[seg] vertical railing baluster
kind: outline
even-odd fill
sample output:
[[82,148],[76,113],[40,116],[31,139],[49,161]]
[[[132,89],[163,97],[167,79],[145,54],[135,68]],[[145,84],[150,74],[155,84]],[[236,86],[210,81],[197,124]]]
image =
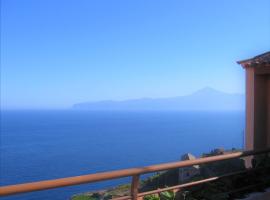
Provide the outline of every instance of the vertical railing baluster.
[[138,199],[138,195],[139,181],[139,175],[135,175],[132,177],[131,192],[131,196],[132,200],[136,200]]

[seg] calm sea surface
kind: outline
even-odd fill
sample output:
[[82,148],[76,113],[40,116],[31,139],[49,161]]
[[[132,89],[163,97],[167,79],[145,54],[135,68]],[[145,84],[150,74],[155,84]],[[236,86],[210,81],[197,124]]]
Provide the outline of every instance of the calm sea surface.
[[[244,112],[102,112],[80,111],[1,111],[0,185],[5,185],[80,175],[91,173],[153,164],[179,160],[181,154],[188,152],[198,155],[204,152],[209,152],[212,148],[223,147],[227,149],[234,148],[242,148],[243,144],[244,118]],[[45,200],[49,199],[62,200],[69,199],[73,194],[91,190],[99,189],[128,181],[128,178],[115,181],[112,181],[38,192],[15,196],[1,199],[10,199]]]

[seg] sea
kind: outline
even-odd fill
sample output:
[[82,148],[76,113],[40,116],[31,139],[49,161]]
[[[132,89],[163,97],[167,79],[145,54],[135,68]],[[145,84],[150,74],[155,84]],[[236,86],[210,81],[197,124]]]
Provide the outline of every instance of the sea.
[[[195,111],[191,112],[185,111],[94,111],[69,110],[16,111],[1,111],[0,169],[0,186],[16,184],[74,176],[120,169],[143,166],[180,160],[182,154],[189,153],[199,156],[216,148],[230,149],[235,148],[243,148],[243,144],[245,116],[243,111]],[[1,198],[1,200],[69,200],[72,195],[90,191],[103,189],[130,181],[129,177],[116,180],[82,185],[29,193]]]

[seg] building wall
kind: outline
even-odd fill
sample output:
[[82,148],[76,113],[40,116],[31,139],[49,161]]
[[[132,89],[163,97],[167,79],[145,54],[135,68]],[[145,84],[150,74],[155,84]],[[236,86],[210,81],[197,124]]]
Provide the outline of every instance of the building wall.
[[267,88],[267,95],[268,93],[267,102],[267,125],[268,133],[268,137],[267,144],[269,148],[270,146],[270,75],[268,75],[267,83],[268,81]]
[[246,70],[246,125],[245,144],[245,148],[248,150],[255,149],[259,149],[267,147],[270,147],[270,69],[261,68],[255,69],[249,66]]
[[267,111],[268,113],[267,106],[268,108],[267,103],[268,94],[267,96],[268,86],[268,76],[263,74],[256,74],[255,72],[254,87],[254,149],[261,149],[267,147],[267,142],[268,138],[267,133]]
[[254,68],[248,67],[250,68],[246,68],[246,121],[245,140],[245,148],[246,150],[250,150],[254,149],[254,86],[255,76],[255,72]]

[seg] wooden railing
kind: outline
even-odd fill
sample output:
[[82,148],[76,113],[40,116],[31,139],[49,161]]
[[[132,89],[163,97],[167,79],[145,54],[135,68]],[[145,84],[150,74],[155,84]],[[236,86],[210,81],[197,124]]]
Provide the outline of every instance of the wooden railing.
[[223,175],[218,177],[212,177],[210,178],[179,185],[174,186],[142,193],[139,193],[139,185],[140,175],[150,173],[172,169],[180,168],[185,167],[207,163],[249,156],[261,154],[265,154],[270,152],[270,148],[266,149],[253,151],[236,152],[228,154],[214,156],[201,158],[193,160],[181,161],[148,166],[145,167],[135,168],[105,172],[86,175],[64,178],[36,182],[13,185],[4,186],[0,187],[0,196],[5,196],[36,191],[63,187],[76,185],[96,182],[127,177],[132,177],[132,182],[131,187],[130,196],[128,196],[117,198],[119,200],[130,199],[134,200],[140,199],[146,195],[158,193],[170,190],[177,191],[182,188],[216,180],[227,176],[231,176],[237,174],[245,173],[246,171],[242,171]]

